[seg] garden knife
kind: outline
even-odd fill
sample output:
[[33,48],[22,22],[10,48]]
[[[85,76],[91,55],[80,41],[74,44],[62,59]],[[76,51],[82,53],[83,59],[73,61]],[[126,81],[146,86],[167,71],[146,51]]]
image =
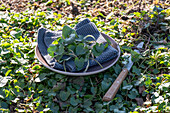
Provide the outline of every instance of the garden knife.
[[[131,59],[131,55],[128,60],[130,61],[125,65],[123,69],[117,78],[106,93],[103,98],[103,101],[111,101],[113,99],[122,83],[125,78],[130,70],[133,64],[132,60]],[[144,43],[145,42],[142,42],[138,44],[137,47],[138,48],[142,48]],[[140,54],[140,51],[135,49],[134,51]]]

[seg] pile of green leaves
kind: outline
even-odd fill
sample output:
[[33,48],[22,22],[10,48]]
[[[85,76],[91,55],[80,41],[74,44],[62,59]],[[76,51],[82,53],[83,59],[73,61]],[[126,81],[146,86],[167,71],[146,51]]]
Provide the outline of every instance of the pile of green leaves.
[[[90,35],[85,36],[77,35],[76,31],[68,26],[64,26],[62,30],[62,37],[57,38],[48,49],[49,54],[56,59],[56,61],[63,64],[66,72],[65,62],[71,59],[73,60],[76,66],[77,71],[79,71],[83,69],[85,65],[85,63],[87,63],[86,67],[84,71],[86,72],[88,70],[89,66],[89,60],[91,59],[95,61],[103,68],[101,64],[96,60],[94,59],[98,56],[100,56],[105,49],[106,48],[108,47],[108,43],[105,44],[101,43],[100,44],[96,42],[96,40],[94,36]],[[87,38],[92,38],[93,41],[87,40]]]

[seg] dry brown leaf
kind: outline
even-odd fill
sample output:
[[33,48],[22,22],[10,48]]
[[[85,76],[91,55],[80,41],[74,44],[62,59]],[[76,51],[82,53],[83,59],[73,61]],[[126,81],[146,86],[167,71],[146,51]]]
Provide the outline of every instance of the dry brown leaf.
[[143,86],[139,86],[139,93],[142,94],[145,89],[145,88],[144,84]]
[[148,102],[150,100],[150,96],[151,95],[147,94],[146,99]]
[[142,106],[144,102],[142,98],[135,98],[135,99],[137,102],[138,106]]

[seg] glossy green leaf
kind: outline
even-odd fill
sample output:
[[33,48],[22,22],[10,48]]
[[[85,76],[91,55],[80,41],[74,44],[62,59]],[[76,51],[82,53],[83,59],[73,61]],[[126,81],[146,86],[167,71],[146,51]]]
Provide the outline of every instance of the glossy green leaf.
[[116,64],[116,66],[113,66],[113,68],[116,74],[119,74],[120,73],[122,68],[121,68],[119,64]]
[[132,92],[131,90],[129,95],[128,93],[128,97],[131,99],[135,99],[138,94],[138,91],[136,89],[132,89]]
[[32,67],[33,70],[37,70],[41,68],[41,66],[40,65],[36,65]]
[[60,45],[57,49],[55,53],[57,55],[62,55],[64,52],[64,45]]
[[62,36],[64,39],[68,38],[71,33],[72,33],[73,29],[68,26],[65,25],[63,28],[62,32]]
[[74,45],[68,45],[68,49],[72,50],[74,53],[76,46]]
[[98,44],[98,42],[95,46],[96,51],[100,53],[102,53],[104,50],[105,49],[104,44]]
[[84,84],[84,78],[82,77],[76,77],[73,81],[73,83],[79,85],[79,86],[83,86]]
[[140,69],[135,66],[132,67],[132,72],[136,73],[137,75],[141,75],[141,69]]
[[55,45],[59,44],[59,41],[58,40],[55,40],[51,43]]
[[75,34],[71,34],[68,38],[65,38],[65,44],[70,44],[74,42],[75,40]]
[[83,41],[84,37],[85,36],[79,35],[78,34],[78,38],[74,39],[77,41],[81,41],[79,42]]
[[102,109],[103,105],[98,102],[96,103],[95,103],[94,107],[95,105],[95,111],[99,113],[100,113],[100,112]]
[[51,45],[47,50],[50,56],[54,56],[54,54],[57,49],[58,48],[54,45]]
[[70,104],[74,106],[78,105],[78,100],[73,97],[71,97],[70,100]]
[[101,55],[101,53],[97,51],[95,47],[93,47],[92,52],[95,57],[96,55],[96,57]]
[[76,50],[76,55],[82,55],[86,53],[88,51],[86,50],[88,49],[84,48],[84,44],[83,43],[79,43],[81,44],[77,45]]
[[159,73],[160,71],[158,69],[154,69],[153,72],[155,74]]
[[78,71],[82,69],[84,67],[84,63],[85,59],[81,57],[80,60],[77,56],[74,61],[77,69]]
[[35,82],[41,82],[46,79],[48,78],[44,77],[47,75],[44,74],[42,74],[38,76],[35,80]]
[[107,90],[110,86],[112,82],[110,81],[112,80],[105,78],[107,79],[104,79],[101,83],[102,86],[101,87],[103,91]]
[[85,99],[84,102],[83,107],[86,108],[91,106],[92,104],[91,100]]
[[62,91],[61,90],[59,94],[62,101],[66,101],[70,95],[70,93],[68,92]]
[[129,90],[134,86],[132,85],[128,85],[126,86],[125,86],[121,89],[125,89]]

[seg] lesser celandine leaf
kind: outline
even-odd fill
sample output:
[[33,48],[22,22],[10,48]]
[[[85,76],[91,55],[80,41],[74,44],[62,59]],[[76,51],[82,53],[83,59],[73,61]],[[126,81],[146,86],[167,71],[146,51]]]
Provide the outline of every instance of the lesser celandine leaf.
[[62,91],[61,90],[59,94],[62,101],[66,101],[70,95],[70,93],[68,92]]
[[[6,109],[8,109],[8,104],[5,102],[1,102],[0,104],[1,108]],[[1,110],[1,109],[0,108],[0,110]]]
[[85,59],[81,57],[80,59],[77,57],[76,56],[74,63],[75,61],[76,68],[77,66],[78,71],[82,69],[84,66],[84,61]]
[[86,53],[86,48],[85,50],[84,45],[85,44],[81,43],[76,47],[76,54],[78,55],[82,55]]
[[108,89],[112,82],[110,81],[112,80],[105,78],[107,79],[104,79],[101,83],[101,88],[104,92],[107,88]]
[[121,89],[125,89],[129,90],[134,86],[132,85],[127,85],[125,86]]
[[51,45],[47,50],[50,56],[54,56],[55,50],[56,52],[57,47],[53,45]]
[[71,97],[70,100],[70,104],[74,106],[78,105],[78,103],[77,99],[76,99],[73,97]]
[[73,53],[76,47],[75,45],[69,45],[68,48],[69,49],[73,51]]
[[74,42],[75,40],[75,34],[71,34],[69,38],[67,38],[64,40],[66,44],[70,44]]
[[64,26],[62,32],[62,36],[64,39],[68,38],[68,37],[72,32],[73,31],[72,28],[71,28],[68,26]]
[[140,69],[135,66],[132,67],[132,72],[137,73],[135,74],[140,75],[141,73],[141,69]]
[[84,104],[83,105],[86,109],[86,107],[90,107],[92,104],[91,100],[87,99],[84,99]]
[[62,55],[64,52],[64,46],[62,45],[60,45],[59,48],[58,47],[55,53],[58,55]]
[[116,74],[119,74],[121,72],[121,68],[119,64],[116,64],[116,66],[113,66],[113,70],[114,69]]
[[100,55],[102,53],[97,52],[96,48],[93,46],[92,52],[95,57],[96,55],[96,57]]
[[104,50],[105,49],[104,44],[98,44],[98,42],[95,46],[95,47],[97,51],[97,52],[102,53]]
[[58,40],[55,40],[51,43],[57,45],[59,43]]
[[41,75],[39,76],[35,79],[35,82],[41,82],[46,79],[47,79],[45,76]]
[[75,77],[77,78],[73,79],[73,83],[79,85],[79,86],[83,86],[84,84],[84,78],[82,77]]
[[36,65],[31,68],[34,70],[36,70],[41,68],[41,66],[40,65]]

